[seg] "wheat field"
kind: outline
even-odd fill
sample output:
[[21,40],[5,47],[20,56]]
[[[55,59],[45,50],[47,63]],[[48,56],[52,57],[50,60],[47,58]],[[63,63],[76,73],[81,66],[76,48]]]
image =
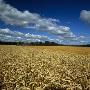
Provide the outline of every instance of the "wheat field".
[[79,47],[61,46],[18,46],[10,45],[12,46],[6,45],[0,45],[0,90],[90,90],[90,48],[84,47]]

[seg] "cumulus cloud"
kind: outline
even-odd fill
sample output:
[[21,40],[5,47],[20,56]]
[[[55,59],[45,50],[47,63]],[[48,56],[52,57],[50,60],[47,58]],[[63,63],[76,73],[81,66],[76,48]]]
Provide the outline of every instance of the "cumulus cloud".
[[11,30],[7,28],[5,29],[0,29],[0,40],[9,41],[25,41],[23,42],[32,41],[41,41],[50,40],[48,37],[43,35],[44,36],[31,34],[29,33],[25,34],[17,31],[11,31]]
[[65,26],[58,25],[57,23],[60,22],[58,19],[46,18],[41,17],[40,15],[36,13],[32,13],[28,11],[20,11],[17,9],[8,4],[7,4],[2,0],[0,0],[0,19],[6,23],[12,25],[20,26],[24,27],[31,28],[42,31],[45,31],[52,34],[56,35],[60,35],[67,36],[67,33],[70,37],[71,33],[70,35],[71,32],[69,27]]
[[47,41],[60,43],[64,40],[62,40],[56,38],[52,38],[52,39],[47,36],[42,35],[38,35],[27,33],[26,34],[18,31],[13,31],[7,28],[5,29],[0,29],[0,41],[8,41],[13,42],[18,41],[30,43],[28,42],[42,42]]
[[68,37],[61,37],[61,36],[57,38],[49,38],[48,36],[40,35],[36,35],[28,33],[25,33],[27,34],[17,31],[13,31],[7,28],[5,29],[0,29],[0,41],[10,41],[11,42],[20,41],[29,43],[30,42],[42,42],[47,41],[59,43],[62,44],[60,43],[64,44],[68,44],[66,43],[71,44],[78,44],[76,43],[81,44],[86,44],[88,40],[89,38],[90,40],[90,37],[81,36],[77,37],[72,35],[72,37],[66,36]]
[[[64,26],[58,24],[60,21],[57,19],[51,18],[47,18],[43,17],[36,13],[31,13],[31,12],[27,10],[25,11],[21,11],[8,4],[7,4],[2,0],[0,0],[0,20],[1,20],[7,24],[13,25],[15,26],[19,26],[23,27],[28,28],[30,29],[31,27],[34,31],[35,30],[45,31],[56,36],[58,38],[52,39],[48,38],[47,36],[35,35],[29,33],[25,34],[21,32],[15,31],[11,31],[11,30],[7,28],[8,29],[0,29],[0,40],[4,40],[8,41],[6,40],[15,41],[19,40],[22,41],[29,41],[27,42],[36,41],[45,41],[45,40],[58,42],[58,43],[66,41],[80,41],[81,39],[81,38],[85,39],[82,37],[78,37],[71,32],[70,27]],[[83,10],[82,12],[81,10],[81,13],[80,18],[85,21],[89,23],[90,23],[90,11]]]
[[3,21],[8,24],[21,26],[25,26],[29,24],[30,23],[35,23],[35,22],[40,16],[38,14],[34,14],[33,12],[33,14],[28,11],[24,11],[22,12],[13,7],[8,4],[4,3],[4,1],[2,0],[0,2],[0,16],[2,17],[0,17],[2,21]]
[[80,18],[87,23],[90,24],[90,11],[84,10],[82,10],[80,14]]
[[20,32],[14,31],[12,31],[7,28],[5,29],[0,29],[0,34],[12,36],[19,37],[24,36],[24,34]]

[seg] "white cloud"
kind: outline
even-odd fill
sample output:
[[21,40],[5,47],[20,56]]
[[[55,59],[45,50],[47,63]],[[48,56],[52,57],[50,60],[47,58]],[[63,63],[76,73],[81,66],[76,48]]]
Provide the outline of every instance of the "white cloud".
[[30,11],[20,11],[17,9],[8,4],[7,4],[2,0],[0,2],[0,19],[6,23],[12,25],[20,26],[24,27],[31,28],[42,31],[45,31],[52,34],[57,35],[64,35],[64,36],[68,34],[69,36],[70,34],[68,33],[71,33],[70,28],[66,26],[61,26],[56,23],[60,22],[58,19],[46,18],[41,17],[39,14],[28,12]]
[[0,29],[0,41],[8,41],[12,42],[16,41],[29,42],[42,42],[47,41],[59,43],[66,44],[78,44],[76,43],[80,44],[84,43],[85,45],[87,42],[89,38],[90,40],[90,37],[80,36],[78,37],[74,36],[73,38],[73,34],[70,38],[69,36],[65,37],[61,37],[61,36],[57,38],[49,38],[48,36],[40,35],[36,35],[28,33],[24,34],[26,33],[22,33],[17,31],[11,31],[11,30],[7,28],[5,29]]
[[10,42],[14,41],[12,42],[16,41],[29,42],[40,42],[49,41],[53,42],[51,41],[56,42],[60,43],[62,41],[58,39],[52,39],[47,36],[41,35],[37,35],[28,33],[24,34],[26,33],[22,33],[17,31],[11,31],[11,30],[7,28],[5,29],[0,29],[0,40],[3,41],[12,41]]
[[26,38],[37,39],[47,40],[49,38],[46,36],[36,35],[27,33],[26,35],[25,33],[25,36]]
[[[51,39],[46,36],[37,35],[29,34],[30,33],[25,34],[20,32],[14,31],[12,31],[8,29],[0,29],[0,40],[2,39],[7,40],[18,41],[16,40],[27,41],[43,41],[47,40],[51,41],[60,42],[58,43],[65,41],[70,41],[70,44],[73,40],[74,41],[80,42],[81,39],[85,39],[82,37],[78,37],[72,33],[69,27],[60,25],[57,23],[61,22],[57,19],[51,18],[47,18],[43,17],[36,13],[32,13],[28,11],[20,11],[17,9],[8,4],[7,4],[2,0],[0,0],[0,20],[1,20],[7,24],[18,26],[21,26],[27,28],[32,28],[34,31],[34,29],[40,31],[38,30],[43,31],[45,31],[56,36],[58,38],[52,39]],[[80,18],[85,21],[89,23],[90,23],[90,11],[83,10],[82,12],[81,10],[81,13]]]
[[17,37],[22,36],[24,36],[24,34],[20,32],[14,31],[12,31],[7,28],[5,29],[0,29],[0,34],[13,36]]
[[84,10],[82,10],[80,14],[80,18],[87,23],[90,24],[90,11]]
[[20,40],[18,41],[23,41],[23,40],[27,42],[27,41],[31,40],[29,41],[43,41],[48,40],[50,39],[46,36],[36,35],[27,33],[27,34],[22,33],[17,31],[11,31],[11,30],[7,28],[5,29],[0,29],[0,40],[5,40],[3,41],[7,40],[12,41]]

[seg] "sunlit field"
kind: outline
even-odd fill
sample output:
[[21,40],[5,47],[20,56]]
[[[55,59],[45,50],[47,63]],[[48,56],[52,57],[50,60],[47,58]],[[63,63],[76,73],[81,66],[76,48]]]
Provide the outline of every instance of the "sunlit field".
[[0,48],[0,90],[90,90],[90,48],[84,47],[79,47],[61,46],[17,46],[1,45]]

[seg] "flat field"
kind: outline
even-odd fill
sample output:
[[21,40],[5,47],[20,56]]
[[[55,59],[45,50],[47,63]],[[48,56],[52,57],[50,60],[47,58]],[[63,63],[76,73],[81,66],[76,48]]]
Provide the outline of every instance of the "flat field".
[[90,48],[84,47],[79,47],[61,46],[16,46],[10,45],[12,46],[6,45],[0,45],[0,90],[90,90]]

